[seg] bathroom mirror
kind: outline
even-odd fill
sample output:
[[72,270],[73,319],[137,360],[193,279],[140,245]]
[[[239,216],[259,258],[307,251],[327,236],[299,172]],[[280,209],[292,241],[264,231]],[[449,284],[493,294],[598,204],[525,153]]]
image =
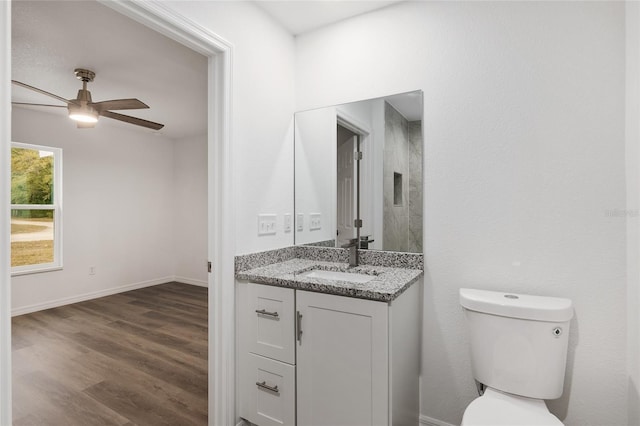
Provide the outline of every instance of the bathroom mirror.
[[295,188],[294,241],[298,244],[339,247],[357,236],[359,223],[360,248],[422,253],[423,181],[423,133],[422,129],[423,103],[422,91],[405,93],[295,113]]

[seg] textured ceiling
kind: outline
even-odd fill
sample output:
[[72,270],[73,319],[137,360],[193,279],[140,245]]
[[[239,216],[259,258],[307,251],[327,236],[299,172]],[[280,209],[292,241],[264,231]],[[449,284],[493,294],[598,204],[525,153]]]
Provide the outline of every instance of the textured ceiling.
[[[207,58],[160,34],[94,1],[31,1],[19,0],[12,3],[12,78],[66,98],[75,98],[81,83],[72,72],[77,67],[92,69],[96,74],[95,81],[88,86],[94,101],[124,98],[137,98],[149,105],[151,109],[126,111],[122,113],[165,124],[160,134],[174,139],[207,133]],[[54,99],[13,85],[13,101],[60,104]],[[155,131],[101,117],[96,129],[83,131],[98,131],[102,125],[115,125],[146,132]],[[59,115],[70,122],[63,108],[38,108]]]

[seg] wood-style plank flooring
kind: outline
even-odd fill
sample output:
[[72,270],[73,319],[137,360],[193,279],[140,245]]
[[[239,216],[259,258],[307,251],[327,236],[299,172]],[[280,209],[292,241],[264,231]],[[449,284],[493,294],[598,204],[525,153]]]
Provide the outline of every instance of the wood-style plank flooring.
[[20,316],[13,318],[13,417],[15,426],[28,425],[45,426],[142,425],[207,425],[207,289],[173,282]]

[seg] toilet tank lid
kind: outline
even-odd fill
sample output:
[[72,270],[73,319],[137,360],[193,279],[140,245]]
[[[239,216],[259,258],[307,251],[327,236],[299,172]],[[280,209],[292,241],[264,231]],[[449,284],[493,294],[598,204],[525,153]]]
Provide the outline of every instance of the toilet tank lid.
[[465,308],[474,311],[508,317],[539,321],[560,322],[569,321],[573,315],[572,300],[563,298],[529,295],[473,289],[460,288],[460,304]]

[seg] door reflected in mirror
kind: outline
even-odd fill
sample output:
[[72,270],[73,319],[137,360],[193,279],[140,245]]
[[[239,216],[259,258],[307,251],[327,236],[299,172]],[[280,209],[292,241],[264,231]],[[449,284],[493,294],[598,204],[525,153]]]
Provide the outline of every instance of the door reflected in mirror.
[[423,96],[421,91],[406,93],[295,113],[295,244],[340,247],[354,238],[359,238],[360,248],[422,253],[423,183]]

